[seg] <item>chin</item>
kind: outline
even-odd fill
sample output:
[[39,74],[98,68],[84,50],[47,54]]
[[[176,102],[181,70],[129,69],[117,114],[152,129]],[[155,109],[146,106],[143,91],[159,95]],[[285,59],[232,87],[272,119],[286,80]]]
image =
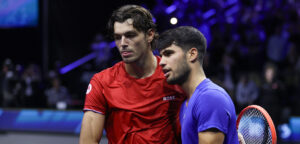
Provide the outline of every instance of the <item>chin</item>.
[[122,58],[123,62],[127,64],[133,63],[136,62],[136,59],[132,57],[133,58]]
[[167,83],[172,85],[177,84],[177,81],[173,79],[167,79],[167,81],[166,79]]
[[185,76],[172,78],[173,79],[170,78],[166,80],[168,84],[175,85],[181,85],[186,82],[187,78],[186,76],[187,76],[186,74]]

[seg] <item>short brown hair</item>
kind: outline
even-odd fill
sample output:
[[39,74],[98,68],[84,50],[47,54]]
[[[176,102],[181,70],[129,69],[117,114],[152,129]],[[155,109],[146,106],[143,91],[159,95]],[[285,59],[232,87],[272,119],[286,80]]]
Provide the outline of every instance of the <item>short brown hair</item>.
[[125,5],[121,7],[113,12],[111,17],[108,22],[108,25],[107,25],[110,36],[112,36],[114,32],[114,23],[117,22],[121,22],[121,23],[127,20],[128,19],[132,19],[133,21],[133,27],[139,31],[146,33],[151,29],[155,32],[155,36],[153,41],[151,42],[152,50],[155,46],[155,42],[158,37],[158,35],[156,32],[156,24],[154,23],[152,14],[146,9],[140,6],[136,5]]

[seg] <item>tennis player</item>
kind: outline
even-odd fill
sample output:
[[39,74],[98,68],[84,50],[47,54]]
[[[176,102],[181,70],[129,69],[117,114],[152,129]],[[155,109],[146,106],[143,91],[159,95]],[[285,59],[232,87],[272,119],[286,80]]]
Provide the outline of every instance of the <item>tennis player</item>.
[[211,81],[210,79],[206,78],[202,65],[203,65],[203,59],[206,49],[206,40],[202,33],[193,27],[183,26],[174,29],[168,30],[161,34],[157,44],[160,51],[161,58],[160,65],[163,69],[166,79],[169,84],[179,84],[186,93],[188,98],[182,105],[180,111],[181,134],[182,142],[184,144],[197,144],[195,143],[204,144],[239,144],[236,126],[236,114],[234,105],[230,97],[225,90]]
[[84,109],[84,113],[80,135],[80,144],[98,144],[102,136],[103,129],[105,129],[109,143],[116,144],[149,144],[153,143],[172,144],[181,143],[180,134],[179,111],[181,103],[184,101],[185,97],[182,90],[178,86],[170,85],[166,82],[162,69],[159,65],[160,57],[154,56],[152,52],[153,44],[157,37],[155,24],[152,20],[152,16],[150,12],[142,7],[134,5],[126,5],[114,11],[108,23],[108,27],[114,37],[116,45],[121,55],[123,61],[116,64],[112,67],[104,70],[94,75],[91,80],[86,95]]

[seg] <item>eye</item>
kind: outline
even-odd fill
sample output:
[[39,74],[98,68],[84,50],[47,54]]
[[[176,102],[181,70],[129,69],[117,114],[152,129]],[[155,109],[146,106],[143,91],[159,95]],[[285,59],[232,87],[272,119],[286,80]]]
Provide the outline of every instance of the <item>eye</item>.
[[138,35],[135,33],[129,32],[131,33],[126,33],[125,36],[127,38],[133,38]]
[[161,54],[166,57],[172,56],[171,55],[175,52],[170,50],[166,50]]

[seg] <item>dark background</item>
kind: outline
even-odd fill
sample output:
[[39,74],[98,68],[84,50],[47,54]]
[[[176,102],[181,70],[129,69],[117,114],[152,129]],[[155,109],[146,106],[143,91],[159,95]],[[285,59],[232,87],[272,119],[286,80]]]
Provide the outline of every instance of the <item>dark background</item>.
[[43,64],[43,39],[45,36],[43,35],[44,29],[48,29],[48,44],[49,68],[53,68],[55,61],[60,61],[62,65],[66,65],[91,52],[90,45],[97,33],[101,33],[106,34],[106,24],[113,10],[122,5],[130,3],[135,4],[143,4],[146,6],[153,6],[154,2],[148,1],[126,0],[111,0],[107,1],[91,0],[86,1],[82,0],[48,0],[48,27],[45,27],[43,14],[45,13],[44,1],[39,1],[39,23],[37,27],[13,28],[0,28],[1,50],[0,61],[2,62],[5,58],[9,58],[13,59],[15,63],[25,64],[32,63]]

